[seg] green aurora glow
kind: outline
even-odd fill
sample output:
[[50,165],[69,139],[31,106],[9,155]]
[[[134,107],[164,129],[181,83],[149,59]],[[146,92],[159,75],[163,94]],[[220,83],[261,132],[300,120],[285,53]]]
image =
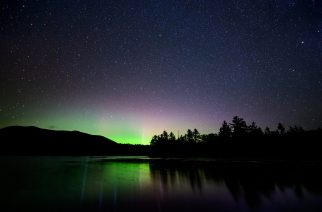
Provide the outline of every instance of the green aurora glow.
[[[120,109],[117,113],[116,110],[112,110],[108,113],[99,109],[97,110],[89,108],[85,109],[80,109],[76,107],[60,109],[49,107],[45,107],[42,109],[35,107],[36,109],[32,110],[19,121],[19,125],[26,126],[36,126],[42,128],[57,130],[66,130],[71,131],[75,130],[95,135],[101,135],[119,143],[138,144],[149,144],[153,135],[162,133],[162,130],[173,131],[177,137],[177,133],[184,134],[188,128],[192,129],[197,125],[198,121],[196,117],[189,117],[192,122],[187,121],[185,117],[179,113],[167,111],[158,114],[154,111],[140,111],[130,112]],[[213,132],[217,128],[212,128],[206,132]],[[15,122],[8,122],[7,125],[15,125]],[[199,124],[203,129],[207,129],[207,124],[203,126]],[[168,117],[164,115],[165,113],[170,114]]]

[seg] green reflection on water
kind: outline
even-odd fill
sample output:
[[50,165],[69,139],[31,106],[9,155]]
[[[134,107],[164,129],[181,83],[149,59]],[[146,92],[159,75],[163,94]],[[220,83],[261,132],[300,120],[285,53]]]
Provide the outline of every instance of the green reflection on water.
[[[140,190],[145,189],[149,186],[151,181],[150,176],[150,169],[148,163],[135,163],[113,162],[105,162],[101,164],[91,164],[87,167],[83,167],[86,171],[83,175],[84,181],[83,186],[83,194],[86,195],[85,199],[91,198],[95,198],[95,196],[100,195],[108,196],[122,193],[126,193],[128,196],[132,193],[136,193]],[[102,198],[101,196],[98,198]]]
[[71,157],[58,158],[44,157],[36,158],[32,157],[28,158],[2,158],[0,164],[3,168],[3,172],[0,173],[0,178],[1,194],[6,197],[1,207],[6,207],[12,210],[19,210],[25,208],[33,210],[58,210],[60,206],[67,206],[74,209],[85,207],[91,204],[91,207],[98,208],[103,203],[103,199],[108,200],[103,204],[114,204],[120,194],[130,194],[138,193],[141,189],[145,189],[150,183],[149,167],[148,163],[133,163],[115,162],[111,161],[107,162],[98,162],[90,158],[82,157],[75,158]]
[[[209,208],[213,211],[239,211],[241,206],[247,211],[253,208],[269,209],[273,205],[275,211],[293,211],[298,208],[308,211],[313,208],[322,209],[322,188],[320,166],[313,168],[311,166],[301,169],[289,167],[270,167],[266,165],[259,166],[252,164],[227,165],[199,164],[166,160],[145,160],[141,157],[137,157],[132,160],[128,157],[99,157],[1,157],[0,162],[1,169],[0,176],[0,211],[97,211],[185,211],[199,211],[201,204],[203,209]],[[285,201],[289,205],[282,205]]]

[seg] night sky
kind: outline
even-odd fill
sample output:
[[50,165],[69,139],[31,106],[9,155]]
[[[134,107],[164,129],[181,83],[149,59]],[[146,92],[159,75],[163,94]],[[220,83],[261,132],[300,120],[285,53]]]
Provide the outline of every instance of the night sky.
[[0,1],[0,127],[12,125],[32,125],[48,129],[77,130],[93,134],[99,134],[123,143],[149,143],[153,134],[159,134],[164,130],[184,134],[188,128],[197,128],[202,133],[217,132],[223,120],[231,121],[233,116],[238,115],[249,121],[255,121],[259,126],[276,128],[278,122],[282,122],[286,126],[296,124],[308,129],[322,127],[322,2],[318,0],[218,0],[214,1],[200,0],[182,0],[170,1],[166,0],[66,1],[61,0],[17,1]]

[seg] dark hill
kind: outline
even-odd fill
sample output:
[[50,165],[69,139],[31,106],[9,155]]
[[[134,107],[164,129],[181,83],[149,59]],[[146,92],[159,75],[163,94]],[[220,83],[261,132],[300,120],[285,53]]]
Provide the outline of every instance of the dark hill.
[[36,154],[45,155],[93,155],[108,154],[114,152],[118,145],[113,141],[102,136],[92,135],[76,131],[60,131],[44,129],[33,127],[12,126],[0,129],[0,154],[5,155],[9,154],[26,155],[32,155]]

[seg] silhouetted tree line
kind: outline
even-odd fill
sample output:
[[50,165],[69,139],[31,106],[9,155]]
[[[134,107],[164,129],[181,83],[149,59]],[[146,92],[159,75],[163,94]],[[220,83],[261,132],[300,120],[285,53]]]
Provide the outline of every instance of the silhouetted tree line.
[[213,133],[201,135],[197,129],[192,130],[188,129],[186,134],[180,136],[176,138],[173,132],[168,133],[167,131],[163,131],[163,133],[159,135],[154,135],[151,141],[151,145],[159,145],[182,144],[193,144],[212,141],[217,139],[218,140],[228,140],[248,138],[274,137],[287,136],[291,135],[302,134],[305,132],[303,128],[298,126],[290,126],[288,130],[284,127],[282,123],[278,123],[276,130],[271,130],[268,126],[263,131],[261,127],[257,126],[255,122],[252,122],[249,126],[243,118],[236,116],[234,116],[231,123],[223,122],[218,134]]
[[287,158],[291,157],[295,158],[304,157],[322,157],[318,150],[320,145],[319,139],[322,138],[322,129],[306,131],[301,126],[290,126],[287,130],[282,123],[278,123],[276,129],[272,130],[267,126],[264,130],[254,122],[248,125],[242,117],[235,116],[230,123],[223,121],[218,133],[202,134],[196,129],[192,130],[188,129],[186,134],[176,137],[173,132],[164,131],[159,135],[154,135],[151,141],[152,153],[164,155],[203,155],[219,157],[270,157]]
[[163,133],[159,135],[154,135],[151,141],[151,145],[161,145],[178,144],[182,143],[183,144],[193,144],[204,141],[201,135],[197,129],[194,129],[193,131],[190,129],[188,129],[186,134],[184,135],[182,135],[177,138],[175,136],[173,132],[168,133],[167,131],[163,131]]

